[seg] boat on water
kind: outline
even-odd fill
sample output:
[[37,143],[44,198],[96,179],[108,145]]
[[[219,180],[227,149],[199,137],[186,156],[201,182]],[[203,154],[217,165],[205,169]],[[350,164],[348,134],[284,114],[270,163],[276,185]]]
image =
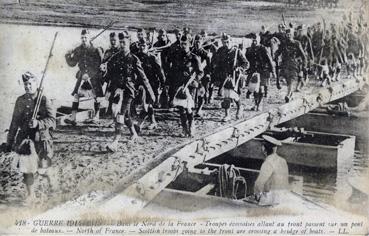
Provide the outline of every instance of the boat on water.
[[[309,131],[285,132],[269,131],[265,133],[275,136],[281,136],[283,145],[277,150],[278,154],[284,157],[289,164],[299,165],[311,167],[324,168],[338,168],[343,165],[350,165],[355,149],[355,136],[321,132]],[[254,159],[262,160],[265,158],[261,148],[262,144],[262,139],[257,137],[233,150],[228,154],[231,156],[241,160]]]

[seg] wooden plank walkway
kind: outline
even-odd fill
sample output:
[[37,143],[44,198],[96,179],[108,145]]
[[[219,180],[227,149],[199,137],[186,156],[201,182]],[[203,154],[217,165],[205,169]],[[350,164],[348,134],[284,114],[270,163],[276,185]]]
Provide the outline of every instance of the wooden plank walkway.
[[250,140],[256,136],[268,130],[268,128],[298,117],[324,104],[331,102],[349,95],[360,89],[366,82],[362,77],[358,79],[345,79],[335,83],[331,86],[326,88],[319,88],[315,87],[292,101],[287,104],[273,104],[268,110],[234,123],[221,130],[197,139],[183,147],[137,181],[131,185],[119,194],[100,206],[101,212],[108,213],[129,212],[134,213],[140,210],[144,207],[153,199],[174,179],[182,172],[184,163],[190,169],[199,164],[231,150],[236,147]]

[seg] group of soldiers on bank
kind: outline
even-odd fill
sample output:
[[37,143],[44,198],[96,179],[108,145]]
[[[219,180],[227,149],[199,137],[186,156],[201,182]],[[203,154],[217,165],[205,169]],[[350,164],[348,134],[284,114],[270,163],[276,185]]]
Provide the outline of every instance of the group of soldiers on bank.
[[[308,84],[309,77],[320,78],[322,87],[340,78],[341,71],[344,67],[348,74],[354,78],[368,70],[368,28],[366,24],[352,22],[345,19],[340,25],[332,24],[328,27],[319,23],[309,27],[280,24],[277,32],[271,33],[263,26],[259,34],[251,33],[245,36],[252,41],[251,46],[245,49],[243,45],[232,45],[232,37],[224,32],[221,36],[209,37],[204,31],[193,36],[190,29],[174,30],[175,41],[171,42],[165,29],[159,30],[156,43],[141,29],[137,31],[137,41],[131,43],[131,36],[127,31],[110,33],[110,47],[106,50],[94,46],[89,40],[89,32],[85,28],[81,33],[81,45],[66,53],[65,58],[70,67],[78,66],[77,80],[72,94],[74,98],[71,117],[65,122],[76,126],[76,116],[81,98],[94,98],[95,117],[92,122],[99,118],[100,104],[105,98],[109,103],[107,111],[115,121],[115,135],[113,141],[107,145],[107,150],[114,152],[118,150],[118,143],[125,125],[129,129],[132,141],[136,139],[141,131],[144,121],[149,117],[150,124],[147,128],[156,129],[155,112],[156,108],[175,109],[179,112],[183,137],[193,137],[194,117],[202,117],[204,104],[213,102],[215,87],[223,100],[221,105],[225,112],[224,121],[230,120],[230,109],[233,102],[237,106],[236,118],[240,118],[242,111],[241,100],[242,90],[247,89],[246,99],[252,94],[256,103],[252,110],[261,110],[262,98],[267,97],[271,78],[276,78],[276,86],[280,89],[280,77],[285,80],[288,87],[284,102],[289,102],[295,90],[299,91]],[[13,147],[20,154],[37,154],[40,162],[45,169],[51,164],[52,152],[52,140],[49,131],[55,127],[56,118],[55,111],[44,95],[41,100],[40,111],[35,120],[30,114],[35,104],[38,78],[28,71],[22,77],[25,86],[26,94],[17,99],[5,149],[10,151]],[[26,159],[17,163],[24,168],[24,180],[29,190],[32,195],[33,173],[39,164]],[[32,140],[34,144],[29,143],[28,148],[20,148],[25,140]],[[138,105],[142,108],[140,114],[135,114]],[[103,83],[107,84],[104,92]],[[136,115],[137,121],[132,119]]]
[[[277,32],[271,33],[263,26],[259,34],[251,33],[244,36],[252,41],[251,46],[245,49],[243,45],[232,45],[232,37],[224,32],[221,36],[209,37],[204,30],[194,36],[190,29],[174,30],[175,41],[171,42],[165,29],[160,29],[156,41],[142,29],[137,30],[137,41],[131,43],[131,37],[127,31],[110,33],[110,47],[106,51],[91,44],[88,39],[89,35],[88,30],[81,30],[82,45],[66,53],[66,60],[69,66],[78,65],[77,82],[73,92],[72,117],[65,122],[76,126],[76,115],[81,97],[93,97],[95,101],[95,117],[92,121],[98,119],[100,104],[104,98],[109,101],[108,112],[115,121],[115,137],[112,143],[107,145],[107,150],[116,152],[124,125],[129,129],[131,135],[130,139],[135,140],[141,131],[144,121],[148,118],[150,122],[148,129],[157,128],[155,113],[156,108],[176,109],[179,113],[183,137],[193,137],[194,118],[203,116],[202,107],[207,103],[212,103],[214,88],[218,88],[218,96],[224,97],[221,106],[225,112],[223,121],[231,120],[230,109],[233,102],[237,107],[236,118],[239,119],[243,110],[241,103],[241,92],[246,86],[248,99],[252,93],[256,104],[251,110],[261,111],[262,99],[267,96],[271,78],[276,78],[278,90],[281,88],[279,79],[284,78],[287,85],[287,93],[284,101],[288,103],[292,98],[293,92],[299,91],[308,84],[309,77],[319,78],[322,86],[330,85],[332,81],[339,80],[343,64],[348,74],[354,77],[366,70],[368,65],[367,58],[368,29],[366,24],[354,24],[344,18],[342,25],[332,24],[328,27],[324,21],[307,28],[305,25],[279,24]],[[108,84],[104,95],[102,87],[104,83]],[[140,114],[136,114],[137,105],[142,108]],[[136,115],[136,122],[132,119]]]

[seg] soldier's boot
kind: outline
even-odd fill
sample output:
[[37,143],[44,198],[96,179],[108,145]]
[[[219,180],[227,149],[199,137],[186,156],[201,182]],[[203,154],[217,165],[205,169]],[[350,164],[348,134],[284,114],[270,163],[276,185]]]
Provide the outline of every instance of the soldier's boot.
[[264,88],[264,97],[267,98],[268,94],[268,86],[265,85]]
[[63,121],[67,124],[71,124],[69,125],[75,126],[77,125],[76,121],[76,117],[79,105],[79,103],[77,102],[73,102],[72,105],[72,109],[70,118],[67,118]]
[[187,137],[188,130],[187,123],[187,118],[185,113],[183,112],[181,112],[180,115],[181,124],[182,128],[182,133],[179,135],[182,137]]
[[296,90],[294,91],[299,92],[300,92],[302,87],[303,87],[303,83],[304,82],[300,81],[297,83]]
[[158,93],[156,96],[156,100],[154,104],[154,107],[158,109],[161,108],[160,100],[160,96]]
[[100,102],[95,102],[94,105],[94,109],[95,113],[94,118],[95,121],[98,121],[100,117]]
[[109,98],[109,102],[108,107],[105,114],[106,117],[113,116],[112,108],[112,104],[113,104],[111,100]]
[[328,83],[328,79],[326,78],[322,81],[321,86],[322,87],[326,87],[327,83]]
[[225,108],[225,115],[222,120],[222,121],[226,122],[231,120],[231,118],[229,112],[230,109],[229,108]]
[[157,127],[157,123],[156,121],[153,107],[150,106],[148,109],[148,116],[149,114],[151,124],[147,127],[147,129],[152,130],[152,129],[156,129]]
[[130,137],[130,141],[133,142],[137,140],[138,139],[138,135],[136,131],[136,127],[132,124],[133,125],[129,126],[129,130],[131,135]]
[[213,92],[214,86],[213,85],[209,85],[208,94],[208,98],[207,96],[208,102],[209,104],[213,102]]
[[252,93],[248,90],[246,93],[246,98],[249,99],[251,94]]
[[100,103],[98,102],[94,102],[94,116],[91,118],[86,120],[84,123],[90,124],[94,124],[98,123],[100,115]]
[[258,92],[254,91],[256,92],[253,92],[253,95],[255,104],[251,109],[251,111],[257,111],[257,107],[259,96]]
[[237,109],[236,114],[236,119],[240,119],[242,115],[242,108],[241,101],[240,100],[236,102]]
[[194,126],[193,122],[194,116],[193,118],[193,113],[188,113],[187,116],[188,123],[187,132],[188,137],[193,138],[194,136],[193,137],[194,133],[193,133],[194,131],[194,127],[192,126]]
[[137,124],[135,124],[136,126],[136,132],[137,130],[139,134],[140,132],[143,127],[143,125],[145,121],[148,116],[148,113],[143,109],[140,113],[138,117]]
[[288,103],[289,103],[290,99],[291,100],[293,93],[292,84],[290,84],[289,86],[288,84],[287,91],[287,95],[285,97],[285,102]]
[[264,97],[262,92],[259,92],[258,94],[258,98],[256,107],[256,111],[261,111],[262,109],[262,104],[261,106],[262,102],[261,104],[263,97]]
[[202,110],[204,103],[204,97],[199,96],[198,99],[198,106],[197,108],[195,117],[197,117],[201,118],[203,114],[201,113],[203,113]]

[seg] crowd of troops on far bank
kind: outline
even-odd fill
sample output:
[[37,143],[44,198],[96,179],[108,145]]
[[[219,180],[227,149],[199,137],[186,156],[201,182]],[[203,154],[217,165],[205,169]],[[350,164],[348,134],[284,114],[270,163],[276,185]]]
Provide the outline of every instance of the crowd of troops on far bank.
[[[245,37],[251,39],[251,46],[245,49],[242,44],[234,45],[231,36],[224,33],[220,36],[209,37],[204,30],[194,36],[190,29],[174,30],[176,41],[171,43],[165,29],[160,29],[155,43],[152,36],[143,29],[137,31],[137,41],[131,43],[131,37],[128,32],[110,33],[110,47],[106,51],[89,43],[89,32],[85,28],[81,33],[81,45],[67,53],[65,57],[69,66],[78,66],[77,81],[72,94],[74,98],[71,118],[65,121],[72,125],[76,125],[76,115],[81,97],[91,97],[95,99],[95,120],[99,117],[100,100],[106,98],[109,102],[108,112],[115,121],[115,140],[107,146],[108,150],[115,152],[124,124],[129,128],[132,141],[136,139],[146,118],[151,122],[147,129],[155,129],[157,125],[155,118],[155,108],[178,109],[183,130],[182,135],[190,138],[193,134],[193,117],[202,117],[204,104],[212,103],[216,87],[218,96],[224,97],[221,105],[225,112],[223,121],[230,120],[230,108],[233,101],[237,106],[236,118],[240,117],[242,111],[240,97],[242,88],[247,88],[246,99],[252,94],[256,105],[250,110],[260,110],[263,97],[267,97],[270,78],[275,78],[278,89],[280,89],[279,78],[283,78],[287,85],[286,103],[290,102],[294,91],[299,91],[306,85],[310,76],[321,80],[321,86],[327,86],[333,81],[340,80],[342,68],[346,69],[349,77],[355,77],[367,70],[368,40],[368,25],[344,20],[341,24],[324,24],[318,23],[309,27],[304,25],[280,24],[277,32],[271,33],[263,25],[259,34],[249,33]],[[142,113],[138,114],[136,123],[132,119],[138,105],[142,106]],[[107,84],[105,93],[103,89],[103,83]]]

